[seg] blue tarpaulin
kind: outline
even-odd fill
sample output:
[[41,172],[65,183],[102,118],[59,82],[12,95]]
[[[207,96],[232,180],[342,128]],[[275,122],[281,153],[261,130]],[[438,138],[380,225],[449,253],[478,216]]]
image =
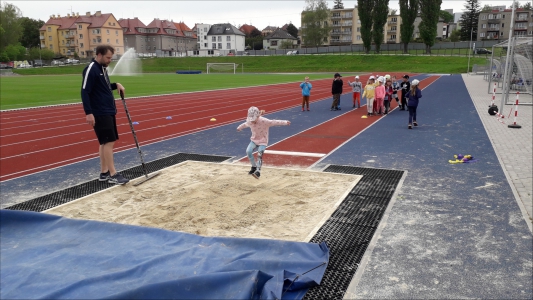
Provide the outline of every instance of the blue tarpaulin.
[[126,299],[301,299],[309,288],[320,283],[329,259],[329,251],[325,243],[317,244],[263,239],[208,237],[159,229],[93,221],[70,219],[42,213],[0,210],[1,261],[0,266],[0,299],[98,299],[103,298]]

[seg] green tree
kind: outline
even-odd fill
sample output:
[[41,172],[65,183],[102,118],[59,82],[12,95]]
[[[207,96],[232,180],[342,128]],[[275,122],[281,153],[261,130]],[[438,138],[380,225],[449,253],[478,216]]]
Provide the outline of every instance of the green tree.
[[306,0],[306,7],[303,13],[302,20],[302,33],[305,46],[317,47],[323,44],[323,42],[329,35],[331,29],[327,21],[329,19],[330,11],[325,0]]
[[253,38],[255,37],[262,36],[261,30],[260,32],[257,28],[255,28],[250,32],[249,37]]
[[439,17],[446,23],[452,23],[454,19],[454,16],[450,13],[448,11],[442,10],[439,13]]
[[492,11],[492,6],[487,4],[485,4],[481,10],[481,12],[488,12]]
[[293,37],[297,38],[298,36],[298,30],[291,22],[287,27],[287,32],[293,36]]
[[258,36],[250,38],[245,38],[245,45],[246,45],[251,49],[255,50],[259,50],[263,49],[263,38],[260,34],[260,36]]
[[389,10],[388,8],[389,0],[374,0],[373,21],[372,33],[373,41],[375,45],[376,53],[380,53],[380,47],[383,42],[384,38],[384,27],[387,22],[387,18]]
[[26,17],[22,17],[20,20],[22,28],[23,28],[22,35],[20,39],[22,46],[28,48],[40,45],[40,37],[39,39],[40,34],[39,29],[46,23],[41,20],[37,20]]
[[286,40],[282,41],[278,47],[280,49],[292,49],[293,47],[293,42],[290,40]]
[[0,51],[0,62],[9,62],[10,60],[10,59],[6,52],[4,51]]
[[451,42],[456,42],[460,41],[460,31],[456,29],[454,29],[450,34],[449,38]]
[[442,0],[420,0],[420,12],[422,20],[419,26],[420,35],[426,46],[426,53],[429,54],[431,53],[431,47],[434,45],[437,33],[437,25],[439,20],[439,16],[441,9]]
[[358,13],[361,24],[360,30],[361,36],[363,43],[364,49],[367,54],[370,52],[372,39],[372,29],[373,23],[372,16],[373,18],[374,0],[357,0]]
[[13,44],[9,45],[5,48],[5,52],[11,61],[12,60],[25,60],[26,58],[26,48],[19,44]]
[[461,40],[465,41],[469,41],[471,37],[472,32],[472,40],[477,40],[477,32],[479,17],[480,9],[480,5],[479,0],[466,0],[464,5],[465,11],[461,17],[460,23],[461,27],[460,30],[461,36]]
[[55,53],[51,50],[46,48],[42,48],[41,51],[41,56],[40,56],[42,60],[51,60],[55,57]]
[[400,15],[402,22],[400,26],[400,39],[404,46],[404,54],[408,54],[408,45],[411,40],[413,36],[414,30],[414,22],[417,16],[418,12],[419,4],[419,0],[399,0],[400,11]]
[[1,34],[0,39],[0,50],[5,49],[9,45],[16,45],[22,35],[22,27],[20,23],[21,13],[18,7],[10,3],[0,2],[0,24],[4,30]]
[[533,10],[532,4],[531,1],[526,1],[525,4],[524,4],[520,7],[523,8],[525,10]]

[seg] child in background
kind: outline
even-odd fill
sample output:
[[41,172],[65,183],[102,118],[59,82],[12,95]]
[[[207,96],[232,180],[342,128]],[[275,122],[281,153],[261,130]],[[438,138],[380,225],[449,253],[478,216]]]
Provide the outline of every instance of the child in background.
[[384,110],[384,106],[385,88],[383,84],[385,80],[384,77],[380,77],[376,80],[378,81],[378,85],[375,89],[375,99],[376,107],[374,107],[374,111],[375,110],[377,114],[383,115]]
[[409,119],[408,128],[412,130],[412,125],[417,126],[418,126],[416,119],[417,115],[416,114],[417,107],[419,103],[419,98],[423,97],[422,96],[421,91],[418,86],[420,82],[416,79],[414,79],[410,85],[410,89],[408,93],[406,95],[408,99],[407,107],[409,111]]
[[400,106],[400,110],[406,110],[407,106],[407,99],[406,95],[407,93],[410,89],[409,77],[408,75],[404,75],[403,78],[403,82],[400,84],[402,93],[401,92]]
[[[252,166],[248,174],[253,175],[256,179],[260,179],[260,173],[263,160],[263,155],[267,145],[268,145],[269,127],[275,126],[290,125],[291,121],[279,120],[270,120],[261,116],[265,113],[264,109],[260,111],[257,107],[250,107],[248,111],[246,122],[238,126],[237,130],[240,131],[249,126],[252,132],[251,141],[247,148],[246,152]],[[257,164],[252,153],[257,150],[258,152],[258,157]]]
[[302,90],[302,94],[303,98],[302,103],[302,111],[303,113],[304,109],[305,104],[307,107],[307,111],[310,111],[309,106],[309,102],[310,92],[312,88],[312,84],[309,81],[309,77],[305,77],[305,81],[299,85]]
[[362,82],[359,81],[359,76],[355,76],[355,82],[352,82],[348,81],[349,85],[352,87],[353,95],[353,108],[355,108],[357,103],[357,108],[361,107],[360,106],[360,95],[363,88],[362,86]]
[[387,115],[389,111],[390,107],[390,103],[392,99],[393,91],[392,82],[390,78],[388,79],[386,79],[385,88],[385,95],[384,99],[385,113],[383,114]]
[[332,88],[333,102],[331,108],[332,112],[334,110],[340,110],[340,96],[342,95],[343,89],[343,85],[342,76],[338,73],[334,74],[334,79],[332,83]]
[[392,81],[393,93],[392,98],[396,100],[397,102],[398,105],[399,103],[398,94],[397,94],[399,87],[399,83],[398,83],[395,75],[393,75],[391,79]]
[[371,116],[373,112],[373,106],[375,94],[375,89],[374,76],[370,76],[369,80],[368,80],[363,93],[363,97],[366,97],[367,101],[367,116]]

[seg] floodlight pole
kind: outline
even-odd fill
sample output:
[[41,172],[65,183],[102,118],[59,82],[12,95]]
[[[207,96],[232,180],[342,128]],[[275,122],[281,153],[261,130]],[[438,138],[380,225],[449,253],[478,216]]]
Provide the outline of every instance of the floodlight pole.
[[[471,32],[470,43],[469,48],[473,50],[472,51],[475,51],[472,46],[473,29],[473,25],[471,28]],[[469,70],[471,51],[470,52],[469,50],[468,62],[467,71],[467,75],[469,75]]]
[[506,66],[504,72],[504,79],[502,89],[503,87],[500,109],[499,109],[502,114],[503,110],[507,94],[508,94],[510,87],[508,78],[511,72],[509,69],[511,68],[512,70],[513,63],[509,61],[512,43],[512,39],[513,31],[515,7],[515,2],[513,2],[512,7],[512,13],[509,34],[508,45],[505,64]]

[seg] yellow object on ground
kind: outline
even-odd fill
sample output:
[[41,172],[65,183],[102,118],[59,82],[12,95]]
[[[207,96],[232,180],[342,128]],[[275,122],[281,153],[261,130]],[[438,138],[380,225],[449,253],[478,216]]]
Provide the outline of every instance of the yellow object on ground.
[[216,119],[215,118],[211,118],[210,121],[216,121]]

